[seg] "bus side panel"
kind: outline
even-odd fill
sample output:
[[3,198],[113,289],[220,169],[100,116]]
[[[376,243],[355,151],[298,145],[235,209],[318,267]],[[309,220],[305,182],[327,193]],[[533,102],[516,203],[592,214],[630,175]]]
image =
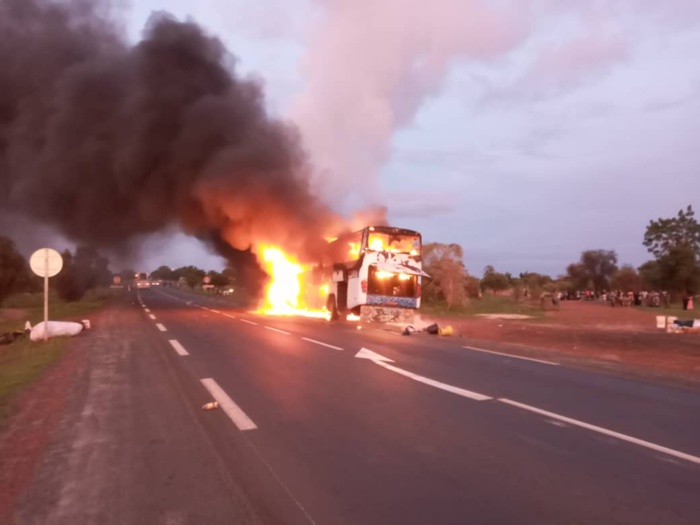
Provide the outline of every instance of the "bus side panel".
[[367,280],[368,268],[364,264],[356,270],[350,272],[348,279],[348,305],[349,309],[366,304],[367,298]]

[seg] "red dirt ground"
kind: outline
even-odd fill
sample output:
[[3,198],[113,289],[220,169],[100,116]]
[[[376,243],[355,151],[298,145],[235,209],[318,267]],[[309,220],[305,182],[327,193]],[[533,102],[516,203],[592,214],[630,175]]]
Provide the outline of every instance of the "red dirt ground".
[[[64,408],[69,401],[73,383],[86,369],[85,351],[90,341],[89,336],[82,336],[68,342],[62,356],[45,370],[39,380],[23,391],[12,402],[12,415],[4,427],[0,428],[0,518],[0,523],[9,525],[14,523],[13,513],[17,499],[31,482],[32,478],[61,418]],[[11,351],[11,345],[4,350]]]
[[[622,368],[645,375],[679,379],[685,382],[700,384],[700,334],[669,334],[657,329],[655,319],[658,312],[653,309],[645,309],[622,307],[613,308],[606,304],[574,301],[562,303],[559,310],[547,312],[544,319],[522,320],[488,319],[483,318],[443,319],[441,324],[452,324],[456,334],[471,338],[517,345],[560,353],[571,358],[602,364],[607,368]],[[687,318],[700,317],[700,311],[690,311]]]

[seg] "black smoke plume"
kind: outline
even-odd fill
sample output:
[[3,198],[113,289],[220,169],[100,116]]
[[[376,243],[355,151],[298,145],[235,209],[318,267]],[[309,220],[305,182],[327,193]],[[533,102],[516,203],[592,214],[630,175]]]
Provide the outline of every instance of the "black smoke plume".
[[309,257],[323,242],[322,228],[333,217],[309,192],[306,173],[307,165],[297,133],[290,125],[267,116],[261,83],[236,75],[233,58],[219,40],[208,35],[195,23],[178,21],[166,14],[152,15],[137,45],[129,45],[111,21],[101,15],[103,4],[90,0],[0,0],[0,207],[10,215],[19,213],[53,226],[73,240],[109,248],[176,224],[188,233],[205,238],[222,254],[232,257],[230,249],[247,250],[253,242],[272,242]]

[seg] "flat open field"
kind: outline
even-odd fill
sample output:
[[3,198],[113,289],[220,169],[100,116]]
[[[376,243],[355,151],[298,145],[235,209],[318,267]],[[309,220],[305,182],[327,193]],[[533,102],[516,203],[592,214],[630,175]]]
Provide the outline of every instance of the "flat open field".
[[[504,319],[475,316],[471,317],[441,317],[441,324],[451,324],[457,335],[533,348],[550,350],[591,361],[612,368],[627,367],[644,375],[675,376],[693,382],[700,382],[700,334],[669,334],[657,329],[655,319],[657,315],[663,315],[667,311],[656,308],[612,307],[604,303],[577,301],[563,301],[558,310],[544,311],[544,317],[529,319]],[[678,318],[700,318],[700,310],[684,312],[672,311]],[[423,314],[425,319],[431,319],[430,315]]]

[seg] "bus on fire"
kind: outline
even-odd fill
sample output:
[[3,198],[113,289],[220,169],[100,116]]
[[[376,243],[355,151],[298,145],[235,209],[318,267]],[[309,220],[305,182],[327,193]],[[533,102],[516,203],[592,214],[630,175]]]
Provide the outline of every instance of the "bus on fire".
[[333,320],[353,313],[364,321],[412,323],[416,309],[420,308],[421,280],[430,276],[423,271],[421,255],[422,241],[420,233],[411,230],[385,226],[370,226],[361,230],[341,236],[329,244],[326,260],[314,270],[313,281],[325,295],[325,305]]

